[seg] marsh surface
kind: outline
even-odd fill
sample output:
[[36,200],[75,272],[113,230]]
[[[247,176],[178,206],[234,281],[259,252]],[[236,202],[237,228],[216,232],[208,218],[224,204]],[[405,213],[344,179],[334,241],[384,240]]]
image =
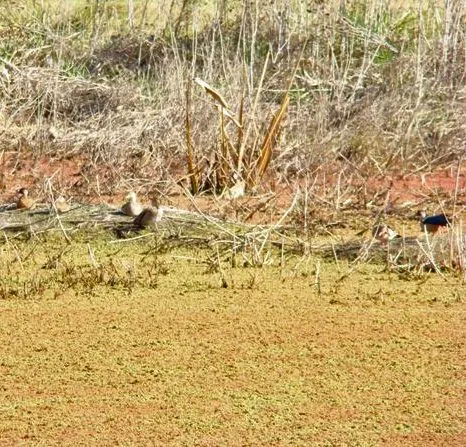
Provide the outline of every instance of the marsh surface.
[[0,394],[0,445],[283,445],[347,445],[464,446],[464,421],[461,417],[464,379],[464,288],[457,278],[430,273],[407,280],[377,264],[362,264],[355,269],[348,264],[270,252],[267,266],[251,267],[242,255],[233,264],[214,249],[170,248],[152,237],[115,243],[103,235],[96,238],[77,237],[70,246],[59,236],[22,241],[7,239],[1,247],[1,323],[0,327],[2,390]]

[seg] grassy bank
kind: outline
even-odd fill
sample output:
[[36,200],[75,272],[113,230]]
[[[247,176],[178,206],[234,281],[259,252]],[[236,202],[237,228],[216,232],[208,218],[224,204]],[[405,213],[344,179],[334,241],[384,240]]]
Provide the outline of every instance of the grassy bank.
[[[2,151],[9,168],[5,184],[20,170],[18,159],[74,160],[79,170],[72,182],[64,175],[59,186],[77,193],[102,194],[134,188],[167,191],[169,185],[187,175],[186,90],[195,76],[218,88],[236,117],[241,113],[244,133],[240,137],[231,122],[225,128],[236,148],[245,151],[243,168],[236,169],[238,153],[232,152],[229,173],[244,176],[244,171],[259,158],[263,136],[283,97],[294,68],[298,69],[290,87],[288,112],[275,141],[268,173],[276,185],[325,174],[346,183],[366,184],[373,177],[383,180],[391,175],[429,172],[437,166],[449,166],[462,154],[466,138],[463,120],[465,105],[465,11],[463,2],[396,3],[392,2],[275,2],[261,6],[254,2],[221,1],[215,4],[188,1],[158,2],[36,1],[15,3],[0,14],[1,100]],[[219,119],[215,104],[195,85],[191,85],[191,138],[199,180],[206,188],[215,184],[223,138],[218,129]]]

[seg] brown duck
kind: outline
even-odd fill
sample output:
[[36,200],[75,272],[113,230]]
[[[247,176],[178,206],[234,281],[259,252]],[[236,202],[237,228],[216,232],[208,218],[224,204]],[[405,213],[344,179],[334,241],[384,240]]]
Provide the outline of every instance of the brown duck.
[[121,210],[125,215],[134,217],[139,215],[143,210],[142,206],[138,200],[135,192],[130,192],[127,197],[128,201],[123,205],[122,204]]
[[65,198],[62,195],[55,200],[55,208],[58,214],[64,213],[70,210],[70,206],[67,202]]
[[148,207],[143,209],[141,213],[134,219],[134,225],[140,228],[155,227],[157,223],[161,221],[163,216],[163,209],[159,208],[152,207]]
[[19,196],[17,201],[16,204],[17,209],[21,209],[25,210],[30,209],[34,206],[35,202],[29,195],[29,193],[28,189],[23,187],[18,192]]

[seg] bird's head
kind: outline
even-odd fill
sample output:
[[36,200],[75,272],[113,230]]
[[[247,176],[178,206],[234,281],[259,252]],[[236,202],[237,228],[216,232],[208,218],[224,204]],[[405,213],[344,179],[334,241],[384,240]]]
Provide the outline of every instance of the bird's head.
[[22,197],[27,197],[29,192],[27,188],[23,187],[21,188],[16,192]]
[[427,216],[427,214],[425,209],[423,209],[418,211],[417,210],[416,217],[422,222]]
[[135,192],[133,191],[131,191],[127,196],[126,198],[131,201],[134,202],[137,200],[137,197]]

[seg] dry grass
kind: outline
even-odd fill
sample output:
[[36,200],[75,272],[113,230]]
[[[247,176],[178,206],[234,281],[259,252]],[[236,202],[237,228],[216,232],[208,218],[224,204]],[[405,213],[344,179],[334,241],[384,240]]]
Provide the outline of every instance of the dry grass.
[[[83,181],[99,192],[110,184],[120,190],[130,187],[159,188],[186,175],[185,94],[189,80],[197,76],[222,93],[224,100],[233,106],[232,114],[242,116],[247,131],[225,140],[226,132],[218,130],[218,114],[199,92],[192,100],[191,144],[202,151],[191,170],[209,173],[212,165],[232,162],[223,159],[230,145],[241,150],[232,157],[239,165],[259,162],[259,180],[266,165],[276,183],[291,183],[317,170],[353,182],[365,183],[376,176],[382,180],[395,173],[428,172],[438,165],[450,165],[461,152],[466,140],[463,119],[465,105],[464,12],[463,2],[449,2],[446,6],[437,2],[399,6],[386,3],[350,1],[343,9],[336,4],[296,2],[276,2],[258,10],[256,4],[220,2],[219,8],[205,8],[202,13],[190,2],[171,1],[169,11],[158,2],[67,2],[32,2],[28,11],[16,4],[0,15],[0,29],[3,37],[0,49],[3,150],[8,155],[20,152],[22,158],[45,156],[51,158],[90,157]],[[284,130],[269,127],[296,65],[299,72],[288,92],[290,100]],[[109,170],[105,179],[94,175],[105,167]],[[310,40],[301,58],[299,53],[305,41]]]

